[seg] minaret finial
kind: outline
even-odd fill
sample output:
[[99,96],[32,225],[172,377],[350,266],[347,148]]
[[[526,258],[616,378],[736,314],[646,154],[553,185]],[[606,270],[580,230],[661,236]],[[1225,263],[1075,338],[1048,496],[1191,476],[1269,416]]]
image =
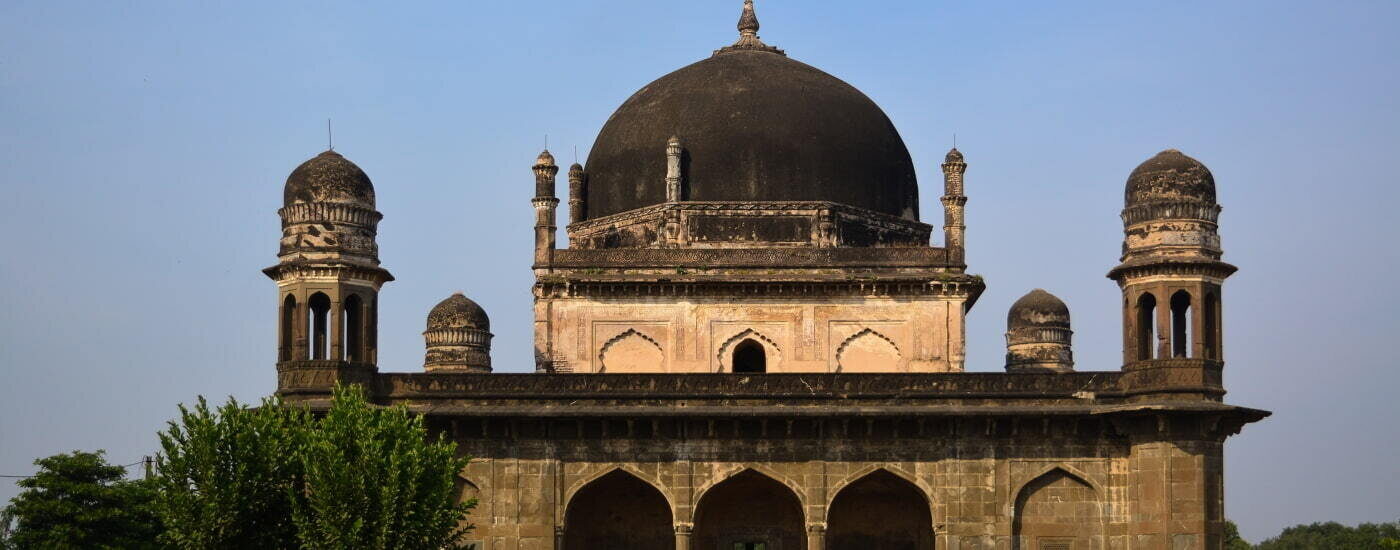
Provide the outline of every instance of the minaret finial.
[[715,55],[736,51],[750,50],[763,51],[785,55],[782,50],[763,43],[758,36],[760,25],[754,9],[754,0],[745,0],[740,18],[737,25],[740,35],[739,39],[732,45],[716,51]]

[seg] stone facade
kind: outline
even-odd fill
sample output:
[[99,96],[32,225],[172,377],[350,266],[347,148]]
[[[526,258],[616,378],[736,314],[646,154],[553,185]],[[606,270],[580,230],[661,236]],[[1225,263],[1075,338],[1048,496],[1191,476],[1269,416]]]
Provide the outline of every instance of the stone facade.
[[[965,373],[965,320],[985,285],[966,270],[965,156],[954,148],[944,160],[944,246],[930,245],[931,227],[919,221],[913,169],[902,141],[876,106],[853,88],[763,43],[751,0],[745,2],[738,42],[643,89],[608,121],[587,165],[568,170],[569,247],[555,246],[558,168],[547,150],[534,161],[534,374],[493,374],[487,313],[460,293],[445,300],[428,315],[424,373],[379,373],[375,347],[377,290],[392,278],[378,265],[373,187],[362,171],[333,152],[317,156],[289,177],[280,262],[265,271],[279,286],[278,392],[289,403],[324,409],[335,383],[363,384],[378,404],[407,406],[474,459],[457,480],[462,499],[478,499],[471,538],[476,550],[1210,550],[1222,548],[1224,439],[1270,413],[1224,403],[1221,287],[1235,268],[1222,262],[1213,178],[1203,164],[1172,150],[1147,161],[1128,178],[1122,263],[1108,274],[1123,291],[1123,364],[1096,371],[1075,371],[1068,305],[1043,290],[1030,292],[1008,312],[1006,373]],[[829,119],[845,124],[834,137]]]

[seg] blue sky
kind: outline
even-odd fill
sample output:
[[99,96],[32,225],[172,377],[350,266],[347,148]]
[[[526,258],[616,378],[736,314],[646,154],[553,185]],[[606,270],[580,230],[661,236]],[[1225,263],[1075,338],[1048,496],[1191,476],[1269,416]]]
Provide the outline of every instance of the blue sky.
[[[0,310],[0,474],[29,474],[34,457],[77,449],[105,448],[117,464],[154,452],[156,431],[196,394],[253,400],[274,390],[275,287],[258,270],[275,262],[282,181],[296,165],[325,148],[325,119],[334,118],[336,148],[368,171],[378,190],[383,263],[399,278],[382,292],[381,368],[392,372],[420,369],[424,315],[435,302],[460,289],[485,306],[493,319],[497,369],[530,370],[531,163],[547,135],[562,164],[585,157],[602,122],[636,89],[733,41],[740,1],[466,2],[372,5],[323,2],[72,2],[8,0],[0,9]],[[1209,165],[1218,181],[1226,259],[1242,268],[1224,291],[1228,401],[1277,413],[1227,445],[1227,512],[1254,541],[1293,523],[1387,521],[1400,517],[1400,431],[1395,428],[1400,370],[1389,344],[1400,334],[1395,160],[1400,147],[1400,2],[1091,2],[1059,3],[760,0],[764,40],[859,87],[885,109],[904,137],[919,170],[925,220],[938,224],[939,163],[955,132],[968,161],[968,261],[989,287],[969,318],[969,370],[1000,370],[1006,307],[1031,288],[1046,287],[1072,307],[1079,369],[1116,370],[1120,357],[1118,289],[1104,275],[1119,257],[1123,181],[1134,166],[1166,147],[1178,148]]]

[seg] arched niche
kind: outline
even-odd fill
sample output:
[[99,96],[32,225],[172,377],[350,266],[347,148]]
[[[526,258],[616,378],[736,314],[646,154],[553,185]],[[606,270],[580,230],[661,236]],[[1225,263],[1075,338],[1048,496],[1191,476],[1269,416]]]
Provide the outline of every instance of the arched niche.
[[1104,509],[1097,489],[1082,477],[1063,468],[1055,467],[1026,483],[1017,493],[1013,513],[1013,550],[1095,550],[1103,548],[1104,529],[1103,525]]
[[665,357],[661,345],[652,338],[633,329],[629,329],[606,342],[599,351],[600,372],[611,373],[654,373],[665,372],[664,363]]
[[866,328],[846,339],[837,349],[836,356],[839,371],[851,373],[870,372],[898,372],[901,360],[901,352],[891,339],[876,331]]

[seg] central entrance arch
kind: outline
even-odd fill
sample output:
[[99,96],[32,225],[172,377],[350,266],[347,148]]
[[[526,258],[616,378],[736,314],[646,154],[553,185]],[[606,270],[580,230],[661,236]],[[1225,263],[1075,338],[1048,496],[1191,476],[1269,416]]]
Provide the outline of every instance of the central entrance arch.
[[566,515],[564,548],[571,550],[597,549],[618,550],[674,550],[675,540],[670,507],[665,497],[653,486],[622,470],[615,470],[593,481],[578,491],[570,501]]
[[799,499],[786,485],[750,469],[739,473],[706,491],[697,506],[693,532],[693,550],[723,549],[806,550],[803,512]]
[[842,488],[833,501],[828,513],[827,550],[934,550],[933,526],[928,500],[917,486],[881,468]]

